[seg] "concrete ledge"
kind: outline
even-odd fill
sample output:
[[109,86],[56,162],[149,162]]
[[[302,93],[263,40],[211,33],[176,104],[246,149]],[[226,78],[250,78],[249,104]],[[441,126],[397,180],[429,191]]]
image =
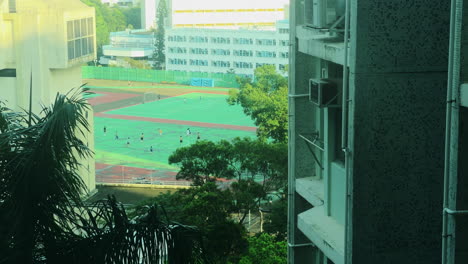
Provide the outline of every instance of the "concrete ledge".
[[344,235],[345,237],[344,226],[340,225],[337,221],[330,217],[325,215],[324,208],[322,207],[316,207],[298,215],[298,228],[330,259],[336,264],[344,264]]
[[191,186],[173,185],[169,185],[141,184],[133,184],[113,183],[97,183],[96,186],[100,186],[117,187],[123,187],[138,188],[142,188],[161,189],[187,189],[191,188]]
[[306,177],[308,178],[304,178],[296,179],[296,192],[309,202],[311,204],[316,207],[316,206],[320,206],[324,204],[324,186],[323,181],[322,179],[318,180],[313,178],[314,177]]
[[343,41],[329,35],[307,27],[300,25],[296,27],[296,34],[298,38],[298,50],[303,53],[323,59],[342,65],[344,61],[344,48],[345,46]]

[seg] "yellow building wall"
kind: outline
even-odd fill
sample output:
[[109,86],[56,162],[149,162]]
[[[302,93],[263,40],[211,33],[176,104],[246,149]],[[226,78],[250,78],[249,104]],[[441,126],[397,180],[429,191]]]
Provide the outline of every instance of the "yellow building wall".
[[[32,84],[33,112],[39,113],[42,105],[50,105],[54,100],[57,92],[65,94],[71,89],[79,87],[81,83],[81,67],[85,62],[93,60],[96,56],[95,47],[95,13],[94,8],[89,7],[77,0],[28,0],[16,1],[16,13],[8,13],[7,1],[0,1],[0,69],[11,68],[16,69],[16,77],[0,77],[0,99],[9,101],[8,106],[14,110],[29,109],[30,83],[32,76]],[[94,53],[72,60],[68,60],[67,37],[67,21],[92,17],[94,22]],[[95,190],[95,172],[94,157],[80,161],[83,167],[79,172],[89,191]],[[92,109],[88,114],[90,126],[90,131],[83,139],[94,152],[93,115]]]

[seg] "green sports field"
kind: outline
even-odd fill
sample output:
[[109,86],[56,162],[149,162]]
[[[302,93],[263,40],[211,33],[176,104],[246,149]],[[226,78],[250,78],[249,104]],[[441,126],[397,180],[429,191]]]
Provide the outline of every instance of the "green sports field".
[[[245,115],[240,106],[229,106],[226,101],[227,95],[227,90],[213,91],[213,88],[206,88],[186,86],[166,87],[145,87],[140,94],[130,93],[128,88],[116,88],[110,89],[106,87],[91,89],[97,94],[88,98],[90,103],[93,107],[106,105],[98,109],[109,109],[95,112],[94,124],[96,163],[96,182],[101,183],[123,182],[128,183],[139,183],[138,179],[151,177],[152,182],[159,179],[159,182],[174,181],[178,168],[168,164],[168,158],[177,148],[187,146],[196,143],[198,132],[202,140],[218,141],[223,139],[230,140],[236,137],[255,137],[255,126],[250,118]],[[150,102],[145,102],[144,97],[149,88],[161,95],[161,99]],[[188,127],[192,134],[186,135]],[[183,142],[179,143],[182,135]],[[121,105],[128,101],[128,105]],[[161,136],[158,130],[162,130]],[[143,132],[143,140],[140,139]]]

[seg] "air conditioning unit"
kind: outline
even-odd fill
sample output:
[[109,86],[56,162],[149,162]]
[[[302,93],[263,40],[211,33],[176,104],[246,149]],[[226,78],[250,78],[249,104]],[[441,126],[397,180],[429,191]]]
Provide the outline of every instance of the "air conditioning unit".
[[309,101],[315,104],[319,107],[338,107],[339,105],[337,84],[328,79],[309,79]]
[[333,23],[340,15],[344,14],[343,8],[344,4],[344,0],[303,0],[304,6],[304,19],[305,25],[315,28],[322,29]]

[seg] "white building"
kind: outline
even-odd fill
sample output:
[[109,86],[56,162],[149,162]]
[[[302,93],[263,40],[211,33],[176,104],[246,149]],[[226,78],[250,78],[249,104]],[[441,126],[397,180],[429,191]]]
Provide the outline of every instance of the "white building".
[[286,19],[277,22],[275,27],[270,30],[246,29],[212,29],[206,28],[202,29],[192,28],[175,28],[166,30],[166,70],[224,73],[232,68],[237,74],[253,75],[254,69],[265,64],[273,64],[280,73],[288,63],[289,51],[289,23]]
[[[244,0],[231,1],[221,0],[216,1],[210,0],[200,0],[196,1],[190,0],[166,0],[168,9],[167,27],[183,27],[212,28],[239,28],[249,26],[274,26],[276,21],[288,18],[284,13],[288,13],[287,5],[289,4],[289,0],[254,0],[256,1]],[[142,0],[141,9],[142,28],[148,29],[156,27],[156,11],[159,4],[160,0]]]
[[135,6],[135,7],[140,5],[140,0],[101,0],[101,3],[106,4],[110,6],[114,6],[115,5],[123,7],[128,6]]
[[128,31],[114,32],[110,32],[110,45],[103,46],[103,57],[101,57],[100,62],[102,64],[120,64],[119,60],[120,61],[125,58],[140,59],[147,59],[152,56],[154,48],[154,33],[143,30],[126,30]]
[[[82,85],[81,72],[81,66],[87,62],[91,61],[96,57],[95,42],[95,9],[87,6],[78,0],[38,0],[4,1],[0,0],[0,99],[7,102],[7,106],[14,110],[29,109],[30,91],[30,81],[32,76],[32,111],[37,114],[42,110],[42,105],[48,106],[54,102],[57,93],[64,94]],[[79,159],[82,166],[79,172],[89,191],[95,190],[95,170],[94,157]],[[94,150],[93,121],[93,114],[91,109],[87,116],[91,131],[83,137],[90,149]]]

